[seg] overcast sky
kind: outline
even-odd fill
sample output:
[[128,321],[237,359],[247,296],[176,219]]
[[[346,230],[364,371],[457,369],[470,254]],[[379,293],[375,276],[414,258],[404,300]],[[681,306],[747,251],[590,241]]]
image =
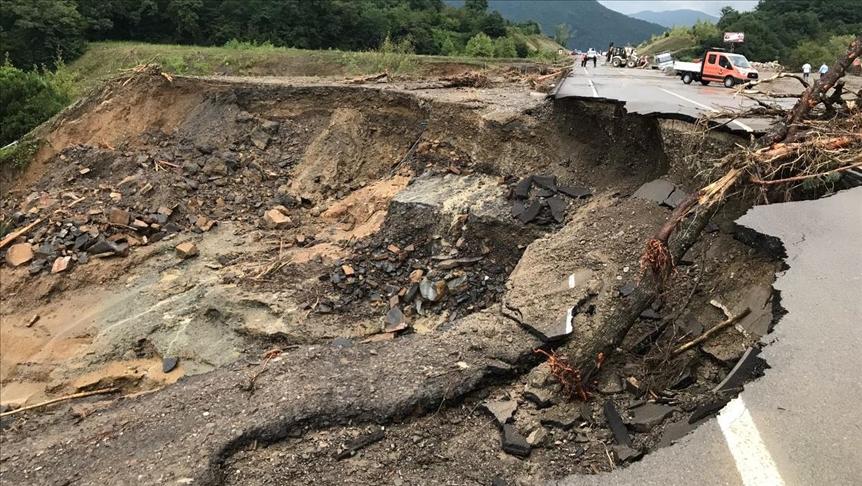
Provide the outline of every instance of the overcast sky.
[[757,4],[757,0],[717,0],[699,1],[677,0],[600,0],[598,1],[606,7],[627,14],[631,14],[646,10],[659,11],[685,9],[698,10],[716,16],[720,16],[720,10],[725,6],[731,6],[740,11],[752,10]]

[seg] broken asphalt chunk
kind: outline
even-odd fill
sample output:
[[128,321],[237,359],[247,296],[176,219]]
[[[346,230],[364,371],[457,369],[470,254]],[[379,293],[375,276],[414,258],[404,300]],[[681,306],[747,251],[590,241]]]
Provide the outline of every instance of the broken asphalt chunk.
[[592,195],[591,189],[583,186],[558,186],[558,191],[570,197],[575,199],[582,198]]
[[532,177],[522,178],[515,186],[514,193],[515,197],[522,199],[528,198],[530,190],[532,183]]
[[687,193],[677,188],[664,200],[661,204],[670,208],[675,209],[684,199],[688,197]]
[[558,196],[554,196],[547,200],[552,216],[556,222],[560,223],[564,222],[566,213],[566,202],[562,198]]
[[526,210],[526,205],[524,201],[518,200],[513,201],[511,213],[513,218],[517,218]]
[[609,400],[603,404],[603,411],[608,425],[616,440],[617,444],[632,447],[632,443],[625,425],[613,402]]
[[648,432],[668,417],[672,413],[677,409],[670,406],[652,403],[646,403],[631,410],[631,418],[627,421],[633,430],[644,433]]
[[533,175],[532,178],[533,183],[542,188],[544,188],[553,192],[557,192],[556,176],[552,175]]
[[758,357],[761,349],[750,346],[736,364],[727,375],[724,380],[715,387],[712,391],[717,393],[741,388],[744,382],[751,377],[753,373],[761,361]]
[[538,215],[541,209],[541,203],[537,200],[535,200],[530,202],[528,206],[525,209],[518,217],[521,223],[526,224],[534,220]]
[[507,423],[513,416],[518,406],[517,402],[514,400],[491,400],[483,403],[483,407],[492,414],[500,425]]
[[568,430],[575,426],[581,419],[580,410],[573,407],[572,404],[566,403],[551,408],[545,411],[540,415],[539,420],[541,424],[548,427],[552,427],[564,430]]
[[502,448],[504,452],[521,457],[528,457],[531,451],[531,447],[524,437],[519,433],[514,425],[510,424],[503,424],[502,439]]
[[396,306],[391,308],[387,313],[385,319],[384,332],[395,332],[407,329],[408,325],[405,317],[400,308]]
[[671,194],[675,188],[674,184],[664,179],[657,179],[644,184],[633,194],[633,197],[652,201],[661,205]]

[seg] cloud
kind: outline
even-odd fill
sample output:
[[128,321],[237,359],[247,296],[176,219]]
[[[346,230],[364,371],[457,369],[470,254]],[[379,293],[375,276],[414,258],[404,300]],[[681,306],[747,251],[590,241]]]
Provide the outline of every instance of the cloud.
[[757,0],[726,0],[698,1],[676,0],[672,1],[664,0],[599,0],[599,3],[610,9],[626,14],[631,14],[646,10],[659,11],[685,9],[698,10],[718,17],[722,8],[726,6],[730,6],[740,11],[746,11],[754,9],[758,3]]

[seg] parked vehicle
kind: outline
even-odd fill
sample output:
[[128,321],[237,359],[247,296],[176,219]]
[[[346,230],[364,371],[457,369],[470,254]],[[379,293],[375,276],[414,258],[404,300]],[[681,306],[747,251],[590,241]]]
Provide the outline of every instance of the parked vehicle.
[[662,71],[673,68],[674,62],[672,56],[669,52],[666,52],[655,55],[655,63],[653,67]]
[[693,81],[698,81],[705,86],[714,81],[723,83],[728,88],[748,81],[758,79],[759,74],[743,55],[730,53],[718,49],[714,49],[707,52],[701,62],[674,62],[673,68],[685,84],[689,84]]
[[633,68],[638,65],[638,57],[634,47],[621,47],[617,46],[611,48],[610,52],[611,56],[611,65],[615,67],[628,67]]

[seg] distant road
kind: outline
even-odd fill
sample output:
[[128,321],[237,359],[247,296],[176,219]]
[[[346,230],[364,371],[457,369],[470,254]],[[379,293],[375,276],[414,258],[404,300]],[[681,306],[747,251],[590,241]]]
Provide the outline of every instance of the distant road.
[[[715,113],[728,110],[738,110],[756,106],[755,102],[743,96],[736,96],[734,90],[715,83],[705,87],[697,82],[686,85],[677,77],[663,74],[656,70],[617,68],[600,64],[595,68],[590,64],[584,68],[577,62],[569,77],[563,80],[554,95],[558,99],[570,97],[603,99],[623,101],[628,112],[671,118],[698,118],[705,114]],[[728,128],[734,131],[756,133],[764,132],[773,120],[765,118],[744,118],[729,122]],[[779,99],[763,97],[764,101],[791,108],[795,100],[784,98]]]

